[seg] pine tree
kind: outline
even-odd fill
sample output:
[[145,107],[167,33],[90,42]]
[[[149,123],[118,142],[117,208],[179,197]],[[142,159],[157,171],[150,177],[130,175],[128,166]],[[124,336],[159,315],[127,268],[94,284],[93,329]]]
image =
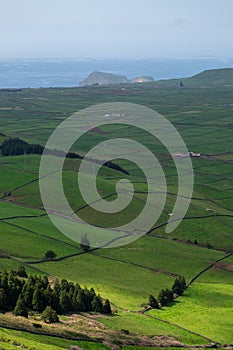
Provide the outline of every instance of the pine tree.
[[73,293],[72,300],[73,310],[77,310],[76,311],[78,310],[77,299],[78,293],[80,292],[81,288],[79,284],[77,283],[75,286],[75,288]]
[[40,281],[42,285],[43,290],[47,290],[46,289],[49,284],[49,282],[48,277],[44,275],[40,280]]
[[72,311],[72,305],[73,307],[72,299],[69,294],[66,290],[63,290],[60,295],[60,312],[64,314],[69,313],[67,312]]
[[28,276],[25,270],[25,267],[22,265],[20,265],[16,273],[17,273],[18,276],[23,278],[27,278]]
[[81,238],[80,247],[84,252],[88,252],[90,249],[90,242],[87,236],[87,234],[83,235]]
[[159,302],[161,306],[165,306],[172,302],[173,300],[173,292],[171,290],[167,289],[162,289],[159,294],[158,298],[158,302]]
[[40,312],[42,312],[43,311],[45,306],[44,301],[44,294],[40,284],[37,281],[34,292],[33,291],[32,306],[33,310]]
[[102,301],[100,296],[98,295],[99,296],[95,296],[92,302],[92,310],[96,312],[101,313],[103,312],[103,306]]
[[2,288],[0,288],[0,309],[8,310],[6,309],[8,309],[7,296],[5,290]]
[[27,307],[31,309],[32,307],[32,301],[34,290],[35,281],[34,277],[30,276],[26,283],[24,285],[22,291],[22,297],[24,302]]
[[112,312],[109,300],[107,298],[104,303],[102,312],[105,314],[112,314]]
[[174,294],[179,296],[183,294],[185,289],[186,289],[186,282],[184,277],[182,276],[178,276],[180,277],[176,278],[172,287],[172,290]]
[[73,298],[73,296],[75,288],[73,282],[70,282],[67,289],[69,295],[72,300]]
[[80,289],[80,291],[78,293],[76,300],[76,305],[77,309],[75,309],[79,312],[85,312],[86,310],[86,301],[85,294],[84,290]]
[[92,309],[92,302],[95,296],[95,293],[93,289],[92,291],[87,289],[87,288],[86,286],[83,290],[85,295],[85,311],[91,311]]
[[47,305],[53,307],[54,299],[54,294],[52,289],[50,285],[48,283],[48,285],[45,291],[44,292],[45,305]]
[[60,284],[58,280],[56,279],[54,283],[53,290],[52,289],[53,297],[53,304],[51,305],[53,309],[57,312],[61,311],[60,310]]
[[10,273],[8,277],[8,293],[7,297],[9,306],[13,307],[14,306],[15,306],[22,288],[24,281],[23,282],[21,285],[20,281],[15,276],[14,278],[14,274]]
[[4,292],[8,293],[8,273],[6,272],[4,272],[1,277],[0,283],[0,287],[1,287],[6,291]]
[[154,309],[158,309],[159,307],[158,301],[157,300],[153,295],[149,295],[149,305]]
[[66,292],[68,290],[69,282],[65,279],[64,278],[61,282],[60,289],[61,291],[65,290]]
[[26,307],[23,301],[21,294],[20,294],[13,312],[16,316],[20,316],[28,318],[28,312]]
[[54,310],[49,306],[47,306],[44,311],[43,311],[41,316],[44,322],[49,323],[54,323],[59,322],[59,318],[55,310]]

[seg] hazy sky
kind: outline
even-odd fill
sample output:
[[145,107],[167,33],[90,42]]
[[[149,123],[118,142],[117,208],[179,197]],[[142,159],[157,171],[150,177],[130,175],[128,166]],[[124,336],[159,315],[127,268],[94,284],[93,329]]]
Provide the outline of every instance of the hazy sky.
[[0,0],[0,58],[41,57],[164,57],[187,56],[214,56],[233,57],[233,0]]

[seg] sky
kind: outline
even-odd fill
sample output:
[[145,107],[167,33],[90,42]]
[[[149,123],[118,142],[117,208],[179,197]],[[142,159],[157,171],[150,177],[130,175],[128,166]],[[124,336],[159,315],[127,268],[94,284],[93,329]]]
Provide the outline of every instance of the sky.
[[233,33],[233,0],[0,0],[0,59],[11,58],[57,58],[72,57],[89,58],[98,57],[102,58],[115,57],[123,58],[174,57],[191,57],[201,56],[233,57],[233,47],[232,43]]

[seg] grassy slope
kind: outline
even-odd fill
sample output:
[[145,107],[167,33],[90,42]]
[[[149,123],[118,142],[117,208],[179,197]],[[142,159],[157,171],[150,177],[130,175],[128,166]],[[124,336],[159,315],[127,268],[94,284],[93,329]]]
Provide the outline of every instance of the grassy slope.
[[162,336],[169,336],[174,338],[183,343],[196,345],[208,343],[208,341],[200,336],[200,337],[176,326],[168,324],[144,315],[126,312],[125,313],[121,313],[113,318],[111,317],[99,318],[106,326],[118,330],[128,330],[129,332],[151,336],[157,335]]
[[30,334],[25,332],[9,330],[5,329],[0,329],[0,345],[1,349],[8,350],[14,350],[17,348],[31,349],[42,350],[60,350],[69,349],[70,347],[75,345],[86,350],[90,350],[109,349],[109,348],[99,343],[95,343],[80,341],[72,341],[64,339],[53,337]]
[[232,284],[202,283],[196,283],[186,291],[183,297],[179,298],[178,302],[171,308],[166,308],[163,310],[149,312],[151,314],[160,317],[174,323],[177,323],[182,326],[208,337],[217,342],[224,343],[233,343],[232,326],[232,301],[233,295]]
[[[232,130],[227,126],[232,120],[232,110],[223,106],[232,103],[232,88],[204,89],[151,89],[150,85],[138,86],[129,87],[128,95],[123,96],[116,90],[112,95],[107,88],[88,88],[88,99],[86,89],[66,89],[62,92],[58,89],[26,90],[14,93],[1,92],[0,107],[21,108],[13,111],[0,110],[1,131],[12,137],[21,137],[30,142],[44,143],[54,127],[68,115],[91,104],[116,100],[129,102],[141,103],[155,109],[166,116],[178,128],[190,150],[198,152],[217,153],[225,151],[233,152]],[[147,267],[183,274],[189,279],[205,266],[222,256],[222,253],[167,240],[154,239],[148,236],[126,248],[97,252],[105,257],[92,255],[76,257],[62,262],[41,264],[40,268],[59,277],[67,277],[67,269],[70,269],[70,278],[89,285],[93,284],[116,304],[118,308],[124,307],[133,309],[140,307],[141,303],[145,302],[150,292],[156,295],[161,287],[171,285],[173,278],[161,273],[154,272],[142,267],[131,265],[135,262]],[[232,182],[232,164],[225,162],[232,159],[218,156],[218,158],[192,159],[195,172],[195,194],[187,216],[203,216],[212,214],[211,218],[185,220],[169,237],[187,240],[197,239],[198,243],[205,244],[210,243],[216,248],[232,248],[232,217],[215,217],[215,213],[228,214],[232,212],[233,195]],[[206,323],[210,326],[204,330],[207,336],[215,333],[217,339],[231,341],[226,332],[231,316],[228,311],[228,296],[231,292],[230,273],[213,269],[205,273],[190,290],[190,298],[182,297],[174,307],[161,312],[164,317],[172,320],[176,323],[181,324],[188,306],[192,311],[186,320],[187,328],[193,329],[191,314],[198,322],[198,327]],[[78,250],[77,245],[61,234],[52,226],[46,216],[30,219],[17,218],[8,222],[21,226],[17,230],[6,223],[1,224],[2,240],[1,251],[22,259],[43,257],[44,251],[52,247],[61,256]],[[22,184],[26,184],[38,177],[39,156],[26,156],[26,171],[24,171],[24,157],[0,158],[0,193],[11,191]],[[176,194],[176,174],[174,166],[162,146],[146,137],[142,137],[136,132],[131,132],[134,137],[155,148],[168,180],[169,192]],[[41,207],[37,181],[12,192],[7,199]],[[64,179],[67,195],[77,209],[83,202],[75,200],[72,190],[78,163],[70,160]],[[17,215],[39,215],[44,212],[33,209],[28,209],[4,202],[0,202],[1,218]],[[127,330],[130,325],[143,335],[148,330],[148,321],[139,321],[133,313],[129,318],[120,313],[119,319]],[[99,183],[105,194],[114,191],[115,181],[109,178],[122,177],[114,172],[106,169],[100,175]],[[205,295],[216,304],[216,310],[221,322],[214,322],[216,318],[214,312],[208,313],[204,306],[195,301],[204,300]],[[159,222],[166,221],[173,205],[175,196],[170,194],[163,214]],[[133,167],[133,180],[139,182],[136,189],[143,191],[146,187],[141,184],[142,174]],[[83,151],[95,140],[102,140],[106,135],[93,134],[91,140],[83,140]],[[1,259],[1,268],[14,266],[13,261]],[[22,234],[26,242],[19,251],[14,251],[15,240],[20,248]],[[115,134],[122,137],[127,135],[127,129],[121,128]],[[154,231],[154,235],[165,236],[164,227]],[[82,211],[83,217],[90,217],[90,210],[86,209]],[[225,298],[226,304],[218,304],[218,298]],[[110,319],[111,327],[117,327],[117,321]],[[179,335],[179,331],[174,329],[169,333]],[[203,308],[203,318],[197,318]],[[137,194],[140,199],[144,201],[144,195]],[[162,329],[155,326],[155,334]],[[136,201],[131,211],[137,208]],[[181,319],[175,315],[180,311]],[[106,259],[106,257],[116,259],[117,261]],[[41,233],[49,237],[40,237]],[[109,138],[111,133],[106,129]],[[25,228],[34,231],[29,233]],[[11,237],[7,239],[10,231]]]

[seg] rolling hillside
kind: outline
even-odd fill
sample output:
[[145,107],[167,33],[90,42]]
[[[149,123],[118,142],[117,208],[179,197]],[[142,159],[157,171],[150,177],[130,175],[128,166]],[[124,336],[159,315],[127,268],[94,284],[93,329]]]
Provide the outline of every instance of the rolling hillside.
[[[110,88],[104,87],[49,89],[25,89],[13,92],[0,91],[0,116],[2,141],[7,137],[18,137],[31,143],[44,144],[54,128],[67,117],[78,110],[100,102],[132,102],[148,106],[167,117],[181,134],[189,150],[204,155],[192,158],[195,177],[195,185],[190,207],[182,223],[170,234],[166,233],[165,228],[173,208],[177,193],[177,174],[175,166],[165,147],[158,142],[132,128],[118,125],[114,132],[106,126],[90,132],[80,145],[74,145],[73,150],[83,154],[95,143],[111,137],[124,137],[128,135],[151,149],[159,160],[166,175],[168,190],[166,204],[160,218],[151,231],[135,242],[118,248],[100,249],[83,253],[78,243],[65,236],[51,223],[42,204],[39,188],[39,173],[40,155],[33,155],[0,157],[0,272],[23,264],[29,273],[46,274],[51,278],[65,278],[93,288],[105,298],[110,298],[114,312],[113,316],[81,314],[63,318],[56,330],[58,338],[64,331],[67,338],[72,338],[73,334],[81,334],[89,339],[86,348],[81,341],[75,345],[88,349],[136,349],[155,348],[160,345],[167,347],[216,343],[233,345],[232,331],[233,247],[233,170],[232,107],[233,79],[231,70],[214,70],[204,72],[184,81],[184,88],[173,88],[167,81],[168,87],[155,88],[153,83],[126,85],[124,92],[116,86]],[[85,205],[76,183],[80,159],[67,159],[63,171],[64,191],[72,207],[79,216],[93,224],[117,225],[119,221],[134,218],[142,209],[147,197],[144,175],[135,165],[124,160],[116,161],[131,173],[126,175],[104,166],[98,174],[97,186],[102,196],[112,200],[116,194],[116,183],[125,176],[134,186],[135,192],[132,202],[122,216],[104,216]],[[177,276],[184,276],[189,285],[183,296],[176,299],[170,306],[146,311],[149,293],[157,297],[162,288],[170,288]],[[33,321],[40,322],[38,315],[31,315],[28,320],[15,319],[10,313],[0,313],[0,326],[10,325],[26,330],[31,330]],[[38,349],[42,348],[43,336],[33,337],[21,333],[22,337],[18,342]],[[6,341],[8,348],[12,349],[18,333],[2,329],[0,335],[0,347]],[[58,350],[72,345],[56,338],[52,343]],[[44,256],[47,250],[54,250],[58,256],[52,261],[45,261]],[[57,327],[46,325],[46,333],[53,333]],[[99,341],[99,348],[90,340]]]
[[204,71],[193,76],[189,78],[177,79],[172,79],[157,81],[155,82],[158,86],[163,87],[180,87],[180,82],[182,81],[184,89],[185,88],[217,88],[225,86],[229,87],[233,85],[233,68],[224,68],[220,69],[213,69]]

